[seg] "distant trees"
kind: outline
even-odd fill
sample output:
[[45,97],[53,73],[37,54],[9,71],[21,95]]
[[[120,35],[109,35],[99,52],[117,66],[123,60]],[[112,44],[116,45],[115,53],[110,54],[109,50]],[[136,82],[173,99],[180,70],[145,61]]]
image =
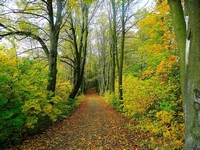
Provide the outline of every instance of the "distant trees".
[[110,64],[109,60],[110,56],[109,47],[110,42],[109,41],[109,27],[108,16],[104,13],[102,13],[97,20],[98,24],[96,29],[94,35],[91,36],[95,38],[96,44],[98,55],[97,57],[99,57],[98,62],[99,69],[98,70],[98,75],[99,93],[103,96],[107,89],[108,90],[110,83],[109,85],[110,79],[110,70],[109,66]]
[[110,30],[107,30],[108,34],[107,35],[109,43],[110,44],[106,46],[110,49],[109,66],[109,78],[107,79],[108,83],[108,88],[111,93],[115,93],[115,82],[117,76],[118,78],[118,93],[119,97],[118,98],[122,100],[123,98],[122,80],[123,68],[124,64],[123,63],[124,58],[124,54],[126,34],[134,25],[131,22],[136,13],[133,9],[136,4],[140,2],[138,1],[129,0],[125,1],[119,1],[111,0],[109,1],[104,1],[106,2],[105,6],[106,5],[104,9],[107,9],[108,13],[106,14],[108,17],[108,25],[110,26],[106,27]]

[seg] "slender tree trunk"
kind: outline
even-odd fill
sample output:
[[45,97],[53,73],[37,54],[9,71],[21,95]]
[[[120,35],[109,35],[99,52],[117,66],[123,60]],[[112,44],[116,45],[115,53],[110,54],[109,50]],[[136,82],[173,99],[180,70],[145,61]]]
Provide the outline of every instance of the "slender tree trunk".
[[[105,88],[106,90],[110,91],[110,66],[112,66],[110,65],[110,61],[108,62],[108,67],[107,67],[107,76],[106,76],[106,81],[108,81],[106,82],[106,87]],[[110,59],[109,59],[110,60]]]
[[111,57],[112,61],[111,66],[111,88],[110,90],[113,94],[115,91],[115,64],[116,66],[115,62],[116,58],[115,59],[116,54],[115,54],[117,50],[117,42],[116,27],[116,11],[115,0],[111,0],[112,6],[113,16],[113,20],[112,24],[113,22],[112,26],[113,24],[112,31],[112,46]]
[[106,90],[105,87],[106,86],[105,79],[105,48],[103,52],[103,56],[102,69],[102,94],[103,96]]
[[123,93],[122,84],[123,68],[124,51],[125,35],[125,23],[124,19],[125,17],[124,0],[122,0],[122,10],[121,23],[122,27],[121,36],[121,47],[120,56],[119,71],[119,77],[118,81],[119,87],[118,86],[119,90],[119,99],[122,100],[123,100]]

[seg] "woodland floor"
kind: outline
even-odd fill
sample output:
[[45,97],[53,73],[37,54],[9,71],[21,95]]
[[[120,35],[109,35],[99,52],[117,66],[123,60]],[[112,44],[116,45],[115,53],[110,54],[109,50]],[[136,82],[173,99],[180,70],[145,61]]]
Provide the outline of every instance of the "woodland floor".
[[43,133],[35,136],[29,139],[24,140],[22,144],[15,149],[32,150],[42,149],[59,150],[110,150],[108,149],[115,150],[143,150],[139,145],[141,137],[145,138],[144,136],[138,134],[131,131],[127,128],[127,124],[131,122],[133,124],[134,122],[120,114],[104,102],[97,94],[94,89],[89,89],[86,94],[85,100],[82,103],[79,108],[75,111],[73,115],[67,118],[61,123],[57,123],[53,125]]

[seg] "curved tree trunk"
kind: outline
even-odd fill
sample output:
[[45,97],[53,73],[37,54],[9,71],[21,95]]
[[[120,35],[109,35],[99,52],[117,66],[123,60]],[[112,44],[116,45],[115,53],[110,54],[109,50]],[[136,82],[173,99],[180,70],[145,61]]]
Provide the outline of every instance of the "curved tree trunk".
[[170,11],[172,16],[172,21],[174,28],[175,33],[177,42],[178,44],[179,51],[180,63],[180,67],[181,73],[180,71],[181,83],[181,91],[182,95],[184,93],[185,77],[186,68],[185,63],[185,58],[186,40],[186,26],[184,18],[183,9],[182,5],[180,0],[168,0],[168,2],[170,7]]

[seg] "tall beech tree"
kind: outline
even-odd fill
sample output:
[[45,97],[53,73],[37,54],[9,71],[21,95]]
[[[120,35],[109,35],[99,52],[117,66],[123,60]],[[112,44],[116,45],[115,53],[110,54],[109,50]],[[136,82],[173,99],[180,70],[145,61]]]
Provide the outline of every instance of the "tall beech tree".
[[111,72],[110,79],[110,91],[114,93],[115,91],[115,76],[116,68],[115,70],[116,65],[116,61],[117,45],[117,13],[116,2],[115,0],[111,0],[112,15],[111,15],[109,19],[110,23],[110,29],[111,37],[112,37],[110,41],[111,41],[111,47],[110,51],[111,55],[111,65],[110,70],[111,68],[110,74]]
[[[73,70],[73,74],[74,78],[73,83],[73,88],[70,94],[69,98],[70,98],[74,99],[81,85],[83,80],[85,67],[87,52],[88,42],[89,26],[92,21],[95,14],[97,10],[101,4],[101,1],[93,1],[95,2],[79,0],[81,1],[77,1],[75,5],[74,6],[69,6],[69,10],[68,15],[69,13],[69,18],[66,23],[66,26],[70,29],[65,32],[67,36],[66,42],[70,42],[72,49],[73,53],[72,51],[74,57],[72,58],[68,56],[62,56],[63,60],[64,61],[72,66]],[[79,5],[77,7],[76,4],[77,4]]]
[[185,150],[195,150],[200,148],[200,122],[199,124],[200,118],[199,114],[200,112],[200,55],[200,41],[199,43],[200,35],[200,0],[186,0],[184,4],[185,6],[185,21],[184,18],[183,8],[181,4],[181,0],[167,0],[170,6],[174,28],[178,44],[180,56],[181,72],[181,88],[183,100],[183,105],[185,117],[185,127],[186,127],[185,131],[186,135],[185,144]]
[[[70,21],[71,33],[72,37],[71,38],[75,56],[74,61],[74,77],[73,88],[71,92],[69,97],[73,99],[74,99],[82,83],[84,71],[85,64],[86,60],[87,48],[88,27],[88,12],[89,6],[85,4],[82,1],[81,5],[82,15],[81,13],[82,19],[81,24],[80,26],[76,26],[77,22],[72,18],[72,13],[70,13]],[[80,33],[77,32],[80,31]],[[79,40],[78,38],[79,36]],[[80,28],[82,29],[79,29]]]
[[58,0],[54,1],[50,0],[34,1],[26,1],[16,1],[14,6],[10,3],[6,2],[2,4],[0,19],[1,20],[0,27],[1,27],[0,34],[0,38],[7,36],[21,36],[26,38],[28,37],[39,42],[43,50],[46,55],[48,61],[49,71],[49,78],[47,88],[48,92],[49,91],[55,92],[56,83],[57,65],[57,58],[58,48],[59,34],[63,24],[64,17],[66,16],[66,12],[65,8],[66,2],[65,0]]

